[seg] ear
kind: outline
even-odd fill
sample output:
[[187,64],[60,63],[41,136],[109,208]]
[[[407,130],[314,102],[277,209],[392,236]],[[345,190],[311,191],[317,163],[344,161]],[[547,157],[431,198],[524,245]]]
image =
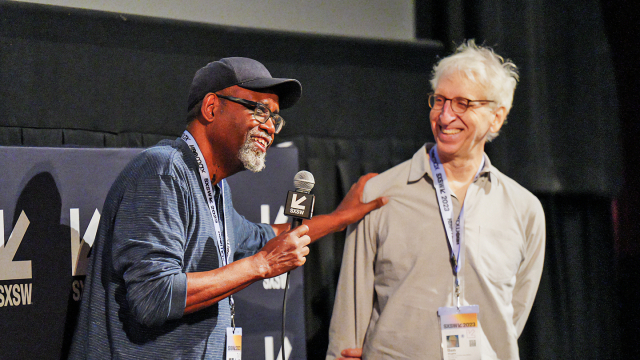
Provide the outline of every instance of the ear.
[[219,98],[213,93],[208,93],[203,99],[201,106],[201,114],[204,120],[211,123],[214,119],[214,114],[217,108],[220,104]]
[[491,121],[490,131],[494,133],[498,132],[501,128],[505,121],[506,120],[507,112],[505,107],[500,107],[494,112],[494,116]]

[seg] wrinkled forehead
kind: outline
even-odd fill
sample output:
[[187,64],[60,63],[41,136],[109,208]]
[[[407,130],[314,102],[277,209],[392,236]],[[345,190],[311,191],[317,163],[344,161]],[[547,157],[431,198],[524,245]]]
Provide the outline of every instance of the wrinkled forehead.
[[457,78],[463,80],[467,82],[484,86],[487,80],[486,78],[487,76],[486,71],[483,71],[482,67],[478,68],[466,67],[455,66],[451,66],[442,70],[441,74],[440,79],[445,78]]
[[469,98],[479,98],[487,95],[489,89],[484,83],[480,81],[478,76],[471,71],[465,71],[457,69],[451,69],[443,73],[439,78],[434,90],[435,92],[440,94],[444,91],[458,93],[455,95]]

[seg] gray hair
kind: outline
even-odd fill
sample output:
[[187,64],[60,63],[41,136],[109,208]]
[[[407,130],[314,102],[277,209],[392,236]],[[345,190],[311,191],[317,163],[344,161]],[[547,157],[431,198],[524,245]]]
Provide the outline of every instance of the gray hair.
[[[457,72],[469,80],[478,84],[485,89],[485,97],[496,102],[497,107],[504,107],[506,111],[505,118],[512,106],[513,97],[516,85],[519,79],[517,68],[513,62],[498,55],[489,47],[476,45],[474,40],[470,39],[459,46],[453,54],[442,59],[434,66],[430,82],[433,90],[435,90],[441,77]],[[498,136],[498,132],[487,135],[487,142]]]

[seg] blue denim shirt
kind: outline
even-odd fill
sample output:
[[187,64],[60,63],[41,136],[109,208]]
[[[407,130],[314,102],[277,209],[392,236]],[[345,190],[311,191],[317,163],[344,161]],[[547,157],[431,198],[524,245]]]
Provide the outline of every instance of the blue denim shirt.
[[[141,153],[119,175],[106,198],[97,235],[91,251],[90,261],[78,323],[72,342],[70,359],[134,358],[139,359],[193,359],[197,358],[223,359],[225,330],[230,324],[229,300],[225,299],[210,307],[189,315],[183,315],[186,303],[186,273],[212,270],[219,267],[220,260],[216,245],[214,225],[204,196],[195,159],[184,140],[165,140]],[[251,223],[233,209],[230,187],[223,180],[226,234],[234,260],[255,254],[275,234],[269,225]]]

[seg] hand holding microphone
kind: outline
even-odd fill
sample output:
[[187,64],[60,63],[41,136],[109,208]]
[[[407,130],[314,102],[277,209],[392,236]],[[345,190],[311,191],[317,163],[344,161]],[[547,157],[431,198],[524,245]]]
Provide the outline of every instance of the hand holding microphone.
[[301,226],[297,228],[283,233],[269,241],[260,251],[263,261],[260,266],[259,273],[262,274],[262,278],[269,278],[280,275],[291,270],[303,265],[306,261],[306,257],[309,253],[308,246],[311,240],[307,234],[308,230],[308,226]]
[[282,233],[271,240],[261,250],[262,258],[265,260],[260,267],[260,273],[266,278],[276,276],[289,271],[304,264],[309,251],[308,245],[312,241],[307,234],[310,229],[306,226],[302,226],[302,219],[310,219],[312,215],[315,197],[309,193],[315,184],[313,175],[307,171],[299,171],[294,178],[294,185],[297,191],[289,191],[285,207],[284,214],[294,217],[290,230]]

